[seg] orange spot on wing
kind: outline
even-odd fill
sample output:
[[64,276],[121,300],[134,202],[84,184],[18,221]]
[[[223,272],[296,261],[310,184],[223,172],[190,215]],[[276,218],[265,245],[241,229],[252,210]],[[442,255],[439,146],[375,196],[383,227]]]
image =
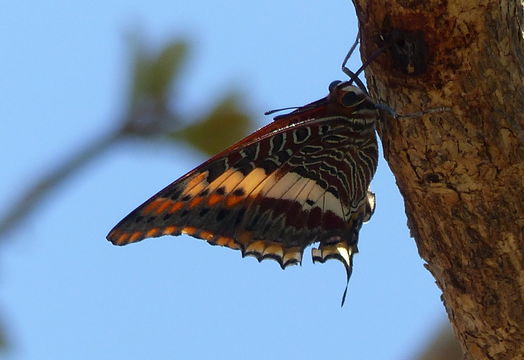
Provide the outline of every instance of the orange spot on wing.
[[226,206],[228,207],[232,207],[244,200],[244,197],[231,195],[226,198]]
[[165,211],[167,208],[173,204],[173,201],[169,199],[158,199],[159,201],[159,205],[154,211],[155,214],[158,215]]
[[223,196],[217,194],[213,194],[209,196],[208,200],[208,204],[209,206],[213,206],[222,200]]
[[166,235],[170,235],[176,232],[177,231],[177,227],[175,226],[170,226],[166,227],[163,231],[163,234]]
[[204,239],[208,241],[212,239],[214,236],[214,234],[210,232],[204,231],[203,231],[198,235],[203,239]]
[[196,197],[194,198],[190,201],[188,206],[189,206],[190,209],[195,207],[196,206],[201,202],[202,202],[203,198],[201,197]]
[[164,200],[162,199],[155,199],[151,203],[147,204],[142,210],[143,215],[144,214],[148,214],[154,211]]
[[219,237],[215,243],[217,245],[225,246],[230,240],[230,238],[224,237]]
[[115,231],[115,232],[111,234],[111,238],[115,238],[114,243],[120,245],[127,243],[127,239],[129,238],[130,234],[128,233],[122,233],[119,231]]
[[169,210],[170,213],[173,213],[181,209],[184,205],[184,203],[180,201],[181,202],[176,202]]
[[146,232],[145,236],[146,238],[151,237],[153,237],[157,235],[160,231],[160,229],[158,228],[154,228],[150,229],[150,230]]
[[182,233],[190,235],[192,235],[196,234],[198,230],[194,227],[191,227],[190,226],[182,228]]
[[226,244],[225,245],[230,248],[232,249],[239,250],[240,248],[240,247],[233,239],[229,239],[231,240]]
[[137,232],[132,233],[127,242],[135,242],[139,240],[143,237],[143,232],[139,231],[135,231]]
[[232,238],[228,237],[219,237],[215,244],[218,245],[225,246],[236,250],[240,248],[239,246]]

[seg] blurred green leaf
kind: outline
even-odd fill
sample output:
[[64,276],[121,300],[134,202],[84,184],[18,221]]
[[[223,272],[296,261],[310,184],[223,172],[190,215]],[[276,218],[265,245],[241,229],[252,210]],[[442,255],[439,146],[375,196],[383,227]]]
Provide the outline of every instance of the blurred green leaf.
[[134,47],[135,47],[132,71],[133,71],[132,77],[130,106],[132,110],[145,102],[152,103],[157,103],[156,107],[166,107],[167,100],[171,97],[170,92],[176,79],[182,65],[187,56],[188,44],[181,40],[174,40],[168,44],[156,54],[153,54],[145,48],[140,40],[134,40]]
[[168,93],[173,82],[177,77],[181,66],[185,59],[186,59],[188,47],[186,43],[179,40],[167,45],[156,58],[152,59],[149,79],[148,83],[149,87],[148,90],[151,95],[159,99],[164,97],[165,98]]
[[129,91],[129,103],[123,120],[121,134],[136,136],[147,136],[163,134],[169,129],[173,129],[179,121],[177,114],[170,108],[169,103],[174,97],[174,86],[183,63],[187,57],[188,47],[187,43],[181,40],[173,40],[156,52],[147,49],[139,33],[134,33],[131,43],[133,47],[131,72],[132,80]]
[[252,124],[251,117],[241,107],[239,97],[236,93],[231,93],[218,103],[210,113],[197,122],[170,134],[172,138],[186,141],[201,151],[209,155],[213,155],[223,150],[246,135]]
[[171,41],[159,51],[154,54],[146,48],[139,34],[135,33],[132,42],[134,46],[132,72],[133,79],[130,90],[130,103],[122,129],[122,134],[136,136],[148,136],[169,133],[171,138],[186,141],[201,151],[208,154],[214,154],[222,150],[246,134],[247,130],[251,127],[250,116],[244,111],[237,94],[231,93],[215,105],[209,114],[197,120],[192,124],[170,133],[175,128],[180,127],[180,115],[170,109],[168,101],[173,99],[174,83],[183,63],[187,56],[188,46],[184,41],[178,40]]

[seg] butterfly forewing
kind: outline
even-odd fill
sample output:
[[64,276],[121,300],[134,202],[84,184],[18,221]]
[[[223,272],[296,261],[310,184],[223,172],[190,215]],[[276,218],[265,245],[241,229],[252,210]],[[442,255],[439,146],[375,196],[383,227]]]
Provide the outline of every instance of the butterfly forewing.
[[122,245],[152,237],[185,233],[205,240],[214,245],[220,245],[241,250],[243,255],[253,255],[259,260],[270,258],[278,261],[282,267],[301,262],[304,248],[317,241],[321,245],[313,252],[314,260],[323,262],[331,257],[341,260],[350,274],[352,256],[357,250],[358,233],[363,221],[368,221],[375,203],[367,189],[375,171],[378,157],[374,126],[377,114],[372,102],[359,90],[342,82],[333,89],[327,97],[298,109],[290,114],[277,117],[275,121],[196,168],[155,195],[121,221],[107,236],[113,244]]

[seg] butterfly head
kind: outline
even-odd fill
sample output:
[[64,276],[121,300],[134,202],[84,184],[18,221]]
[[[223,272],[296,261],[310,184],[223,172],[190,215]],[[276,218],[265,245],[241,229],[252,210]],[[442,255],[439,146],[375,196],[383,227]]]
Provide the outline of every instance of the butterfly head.
[[358,87],[351,85],[351,81],[342,82],[338,80],[332,82],[329,86],[329,94],[325,97],[296,109],[293,112],[275,117],[274,120],[277,121],[286,119],[291,120],[295,117],[299,119],[310,118],[317,118],[343,115],[352,118],[369,118],[374,120],[377,115],[377,109],[376,105],[368,95]]
[[351,85],[351,81],[341,82],[343,81],[335,80],[329,86],[329,94],[327,98],[329,103],[335,108],[337,112],[354,117],[376,117],[377,108],[376,105],[366,93],[358,87]]

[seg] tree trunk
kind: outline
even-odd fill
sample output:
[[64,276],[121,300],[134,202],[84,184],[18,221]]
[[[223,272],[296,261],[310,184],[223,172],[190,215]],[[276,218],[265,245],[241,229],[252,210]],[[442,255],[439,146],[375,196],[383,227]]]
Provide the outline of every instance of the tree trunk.
[[442,299],[467,359],[524,359],[524,43],[524,5],[523,1],[491,0],[354,0],[360,22],[362,41],[362,56],[364,60],[384,44],[392,45],[365,69],[371,96],[403,114],[439,107],[449,107],[450,110],[414,118],[392,118],[386,115],[378,126],[385,157],[395,176],[404,200],[411,234],[415,238],[419,252],[443,293]]

